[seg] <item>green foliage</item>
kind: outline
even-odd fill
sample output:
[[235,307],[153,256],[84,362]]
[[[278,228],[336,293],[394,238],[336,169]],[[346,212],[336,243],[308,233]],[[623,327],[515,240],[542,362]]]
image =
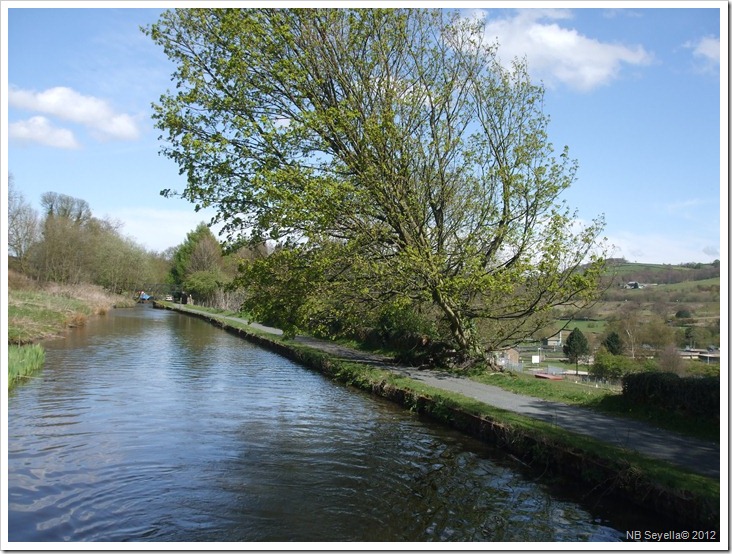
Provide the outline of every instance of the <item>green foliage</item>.
[[213,270],[206,271],[197,271],[189,275],[186,279],[183,284],[184,289],[196,299],[207,299],[213,296],[216,291],[223,285],[223,277],[220,271]]
[[645,319],[638,335],[638,339],[641,345],[645,344],[653,348],[657,351],[662,351],[666,346],[675,345],[675,334],[673,329],[667,325],[664,320],[657,315],[653,314],[645,318]]
[[675,317],[678,319],[687,319],[692,317],[692,313],[691,312],[688,308],[682,308],[675,313]]
[[23,379],[28,377],[41,368],[45,361],[45,352],[42,346],[33,344],[21,346],[11,345],[8,346],[8,388],[11,389]]
[[[508,70],[497,59],[495,45],[483,41],[483,27],[449,10],[385,9],[201,9],[167,11],[146,31],[175,64],[176,91],[162,96],[153,116],[166,141],[161,150],[187,174],[186,189],[179,194],[199,207],[213,207],[231,243],[242,239],[286,241],[293,253],[277,255],[271,262],[247,264],[240,283],[252,288],[246,305],[295,329],[318,319],[326,333],[333,323],[348,332],[376,306],[401,301],[414,306],[430,305],[434,328],[447,330],[453,345],[467,356],[517,342],[544,324],[550,307],[570,301],[578,306],[594,299],[604,257],[598,238],[603,225],[599,220],[575,233],[576,217],[558,198],[575,178],[577,166],[565,150],[557,157],[548,139],[548,117],[542,112],[544,88],[531,83],[526,65],[518,60]],[[315,263],[313,271],[296,266],[300,255]],[[280,297],[257,298],[265,290]],[[298,275],[286,274],[294,266]]]
[[716,337],[711,327],[695,326],[689,326],[684,329],[684,338],[683,343],[678,346],[684,347],[688,346],[696,348],[706,348],[713,345],[718,344],[718,339],[719,335],[717,331]]
[[398,299],[390,303],[381,306],[377,313],[377,320],[373,328],[378,334],[381,344],[412,348],[425,337],[438,337],[438,332],[425,314],[421,313],[418,306],[404,299]]
[[564,354],[568,357],[569,361],[577,366],[580,358],[587,356],[590,352],[589,344],[586,337],[579,329],[575,327],[568,337],[563,347]]
[[688,376],[705,377],[715,377],[719,378],[721,367],[719,363],[708,363],[703,361],[693,360],[687,360],[684,365],[684,375]]
[[606,337],[603,341],[602,344],[610,354],[615,355],[619,355],[623,353],[624,346],[619,334],[615,331],[611,331]]
[[172,256],[170,272],[168,277],[170,283],[179,287],[188,294],[192,295],[196,303],[229,307],[230,302],[222,297],[230,286],[236,273],[236,263],[234,255],[225,255],[222,246],[205,223],[201,223],[192,231],[188,233],[185,241],[175,248]]
[[220,245],[206,224],[201,222],[193,231],[188,233],[184,242],[176,248],[172,258],[172,263],[170,271],[172,282],[177,285],[182,285],[190,274],[200,271],[209,271],[219,267],[219,262],[222,254]]
[[236,283],[244,287],[247,292],[242,307],[255,321],[281,328],[286,335],[291,336],[306,328],[319,329],[321,335],[328,326],[328,320],[322,317],[317,320],[317,326],[312,325],[310,319],[318,309],[310,300],[313,288],[317,288],[323,281],[321,268],[313,252],[303,248],[297,249],[278,249],[266,258],[242,261]]
[[99,285],[116,294],[125,291],[131,291],[144,282],[159,282],[164,272],[161,266],[164,262],[155,253],[150,253],[120,233],[120,224],[94,217],[86,201],[53,192],[46,192],[42,197],[44,217],[34,243],[27,247],[22,269],[41,281],[69,284],[89,283]]
[[594,361],[589,370],[591,376],[599,379],[616,380],[629,372],[638,371],[638,364],[633,360],[624,356],[614,354],[601,348],[594,356]]
[[682,378],[675,374],[666,372],[643,372],[626,375],[623,379],[623,396],[630,402],[637,404],[651,405],[659,409],[682,414],[702,417],[718,421],[720,416],[720,379],[712,377],[694,377]]

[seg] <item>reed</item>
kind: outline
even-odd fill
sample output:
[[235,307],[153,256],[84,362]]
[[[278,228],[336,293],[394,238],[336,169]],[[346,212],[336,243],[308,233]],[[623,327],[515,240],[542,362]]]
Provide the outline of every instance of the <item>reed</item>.
[[45,352],[42,346],[34,344],[20,346],[14,345],[8,345],[8,389],[11,389],[20,381],[27,378],[37,371],[42,368],[45,360]]

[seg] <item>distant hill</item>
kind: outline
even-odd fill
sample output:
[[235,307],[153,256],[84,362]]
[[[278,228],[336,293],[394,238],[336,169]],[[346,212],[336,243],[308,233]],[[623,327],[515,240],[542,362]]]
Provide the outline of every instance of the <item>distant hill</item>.
[[668,264],[658,264],[630,263],[623,259],[608,259],[606,277],[612,280],[612,285],[620,285],[632,281],[645,284],[672,284],[718,278],[720,277],[720,264],[719,259],[707,264],[699,263],[688,263],[676,265]]

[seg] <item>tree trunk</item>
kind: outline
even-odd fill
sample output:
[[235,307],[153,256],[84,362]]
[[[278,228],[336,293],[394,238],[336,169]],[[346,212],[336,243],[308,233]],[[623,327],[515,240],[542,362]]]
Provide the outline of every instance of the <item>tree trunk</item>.
[[498,366],[487,358],[484,351],[480,347],[475,332],[466,320],[457,309],[452,306],[450,301],[443,295],[437,287],[433,287],[433,298],[438,307],[442,310],[450,325],[450,330],[458,352],[458,359],[467,366],[472,365],[477,362],[483,362],[494,368]]

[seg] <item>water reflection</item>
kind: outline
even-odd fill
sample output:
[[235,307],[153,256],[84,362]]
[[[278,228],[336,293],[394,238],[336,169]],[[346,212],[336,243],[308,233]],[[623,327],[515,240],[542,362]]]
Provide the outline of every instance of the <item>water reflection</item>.
[[622,540],[625,515],[636,526],[643,522],[643,513],[607,514],[556,494],[525,476],[501,454],[476,441],[428,423],[395,406],[335,384],[325,378],[191,317],[147,308],[119,311],[48,346],[47,363],[41,378],[19,388],[9,401],[9,539],[15,541],[518,541]]

